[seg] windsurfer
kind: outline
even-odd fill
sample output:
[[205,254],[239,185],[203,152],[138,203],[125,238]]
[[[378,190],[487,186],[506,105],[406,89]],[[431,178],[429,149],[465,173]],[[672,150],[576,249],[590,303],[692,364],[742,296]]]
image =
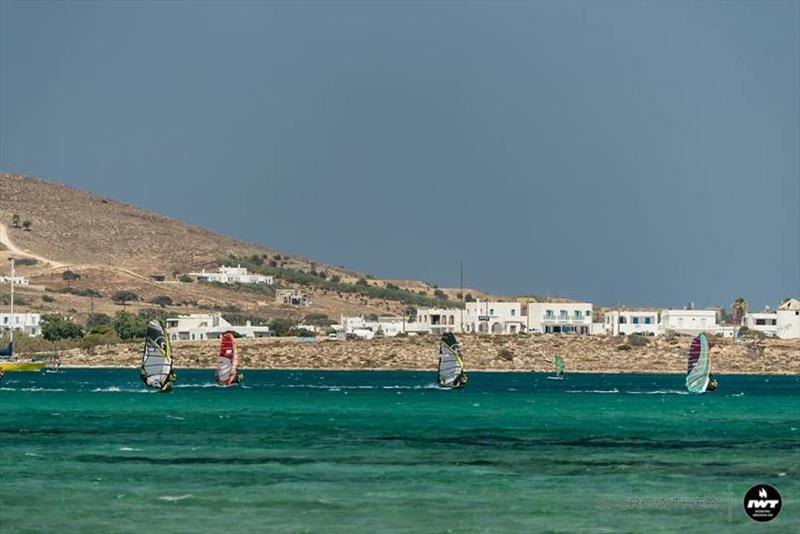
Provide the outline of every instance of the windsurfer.
[[712,392],[716,390],[717,389],[719,384],[717,380],[713,378],[710,378],[706,391],[708,392]]
[[239,383],[243,381],[244,379],[244,375],[242,372],[237,370],[235,378],[235,383]]
[[4,375],[4,373],[3,369],[0,368],[0,379],[1,381]]

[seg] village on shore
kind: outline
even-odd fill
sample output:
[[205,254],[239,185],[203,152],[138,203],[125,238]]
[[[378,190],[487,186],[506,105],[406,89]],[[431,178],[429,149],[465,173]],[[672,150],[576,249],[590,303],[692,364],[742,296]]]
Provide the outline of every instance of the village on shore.
[[[573,358],[575,371],[678,371],[684,357],[663,358],[699,332],[719,339],[717,346],[731,357],[726,364],[732,372],[763,372],[764,362],[752,358],[773,352],[784,365],[776,370],[790,373],[799,363],[790,355],[799,348],[769,340],[800,340],[800,300],[788,299],[775,309],[754,313],[741,309],[737,318],[723,322],[726,313],[718,309],[622,309],[606,310],[597,318],[592,302],[534,302],[473,300],[451,308],[417,307],[400,316],[341,316],[336,324],[294,324],[292,338],[277,337],[268,324],[233,324],[218,313],[181,314],[166,318],[166,329],[182,366],[212,366],[213,349],[196,350],[206,341],[218,340],[224,332],[233,332],[243,342],[243,365],[256,367],[365,368],[430,368],[426,336],[446,333],[463,334],[465,349],[474,368],[536,370],[559,352]],[[137,360],[129,353],[138,349],[125,343],[84,350],[74,349],[62,354],[66,365],[132,365]],[[274,284],[273,277],[249,273],[246,268],[222,266],[215,272],[191,273],[196,279],[225,284]],[[41,335],[41,316],[34,312],[0,313],[0,325],[5,329],[16,328],[33,337]],[[292,289],[276,289],[276,301],[301,308],[311,305],[311,295]],[[337,349],[335,341],[358,341]],[[23,285],[27,281],[18,276],[13,283]],[[4,276],[0,282],[12,282]],[[186,351],[186,360],[179,358]]]

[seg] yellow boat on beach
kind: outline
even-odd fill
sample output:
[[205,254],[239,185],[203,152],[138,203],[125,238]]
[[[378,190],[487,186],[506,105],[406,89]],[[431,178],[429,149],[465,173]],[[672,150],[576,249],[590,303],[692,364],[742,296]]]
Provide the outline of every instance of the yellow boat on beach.
[[22,361],[6,361],[4,362],[0,361],[0,369],[4,372],[40,372],[45,367],[46,363],[44,362]]

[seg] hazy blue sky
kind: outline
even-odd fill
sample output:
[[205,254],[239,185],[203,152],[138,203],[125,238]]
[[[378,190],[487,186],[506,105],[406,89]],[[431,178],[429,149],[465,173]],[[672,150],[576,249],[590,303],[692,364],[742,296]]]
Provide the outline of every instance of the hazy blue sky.
[[247,240],[381,276],[423,279],[444,286],[457,286],[459,259],[464,258],[467,285],[505,294],[561,294],[601,303],[677,306],[693,300],[699,305],[727,304],[741,294],[758,307],[800,290],[800,8],[797,2],[456,3],[242,3],[4,2],[0,8],[0,169],[34,175],[112,197]]

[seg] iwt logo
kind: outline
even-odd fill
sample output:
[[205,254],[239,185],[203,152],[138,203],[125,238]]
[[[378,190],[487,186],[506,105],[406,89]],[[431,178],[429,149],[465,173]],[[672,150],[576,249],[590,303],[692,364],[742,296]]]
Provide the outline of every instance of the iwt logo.
[[762,484],[751,487],[746,494],[743,503],[745,512],[752,520],[760,522],[767,522],[777,517],[781,509],[781,497],[777,489],[770,485]]

